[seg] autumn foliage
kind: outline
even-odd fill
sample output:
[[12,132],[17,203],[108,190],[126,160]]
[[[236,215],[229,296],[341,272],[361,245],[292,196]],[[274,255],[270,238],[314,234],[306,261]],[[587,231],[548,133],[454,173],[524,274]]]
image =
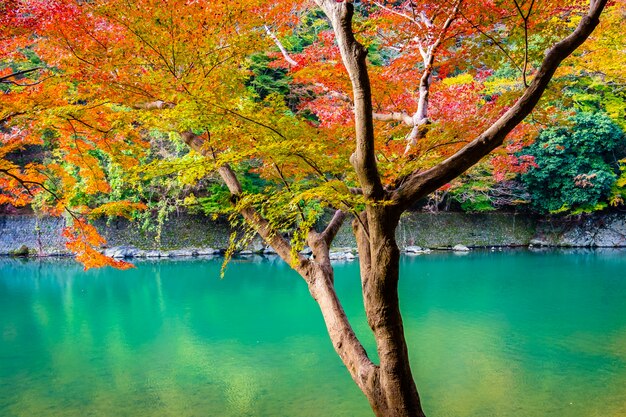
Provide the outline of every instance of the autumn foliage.
[[[0,7],[0,77],[2,93],[0,112],[0,204],[33,205],[40,211],[68,218],[68,246],[87,267],[116,264],[98,254],[105,243],[88,221],[97,216],[128,216],[147,207],[140,191],[150,179],[174,175],[183,184],[194,184],[214,176],[215,169],[225,163],[266,180],[265,188],[244,197],[238,203],[257,206],[281,229],[306,228],[330,206],[357,213],[364,201],[350,189],[359,186],[349,164],[354,142],[353,113],[350,79],[345,72],[331,26],[312,4],[261,0],[241,2],[213,1],[135,1],[7,0]],[[584,1],[445,1],[361,1],[354,22],[357,39],[368,48],[376,127],[377,162],[386,187],[400,184],[409,173],[428,168],[459,150],[507,110],[533,76],[546,48],[572,30],[587,5]],[[519,126],[490,160],[496,182],[528,168],[534,161],[518,155],[521,148],[532,141],[544,123],[553,123],[549,102],[526,123]],[[270,57],[268,68],[281,69],[288,79],[291,99],[276,93],[261,97],[250,87],[251,57],[260,54]],[[581,52],[563,74],[577,74],[603,64],[597,48],[607,49],[617,61],[622,38],[608,29],[591,40],[592,55]],[[181,134],[192,132],[206,139],[205,157],[191,152],[160,158],[158,149],[149,150],[156,131],[181,144]],[[624,5],[616,1],[606,25],[618,25]],[[607,71],[609,77],[620,77],[624,66],[611,66]],[[25,153],[36,155],[30,161],[19,160]],[[187,191],[187,201],[199,201]]]

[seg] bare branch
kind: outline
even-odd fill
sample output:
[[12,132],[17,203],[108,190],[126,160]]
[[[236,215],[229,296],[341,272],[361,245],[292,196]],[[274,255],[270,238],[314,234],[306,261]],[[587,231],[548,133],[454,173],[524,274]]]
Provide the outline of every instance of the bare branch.
[[381,121],[400,121],[406,124],[406,125],[413,126],[414,122],[413,121],[413,117],[406,113],[402,112],[394,112],[390,113],[372,113],[374,120]]
[[524,40],[525,44],[524,61],[522,72],[524,86],[528,87],[527,78],[527,74],[529,51],[528,26],[529,22],[529,18],[532,12],[534,6],[535,0],[532,0],[529,9],[525,14],[517,0],[513,0],[517,10],[519,14],[523,21],[524,29]]
[[412,129],[406,139],[407,143],[405,150],[405,156],[409,153],[411,149],[426,132],[423,126],[429,124],[428,113],[429,95],[434,62],[436,54],[446,36],[449,29],[458,16],[462,0],[457,0],[454,4],[453,10],[450,13],[441,28],[439,34],[433,43],[429,45],[426,52],[422,54],[424,61],[424,70],[420,79],[419,90],[418,108],[412,118]]
[[0,83],[4,83],[9,82],[14,83],[16,82],[8,81],[12,78],[20,77],[27,74],[40,70],[44,69],[40,67],[36,67],[30,69],[14,72],[10,74],[0,77]]
[[334,287],[332,269],[324,273],[324,267],[313,264],[316,277],[309,286],[310,292],[319,305],[322,315],[335,350],[348,370],[353,379],[362,391],[371,395],[379,394],[375,391],[379,376],[378,367],[373,364],[353,330],[342,306]]
[[422,10],[420,13],[420,18],[423,23],[429,28],[432,28],[434,25],[432,20],[427,16],[425,11]]
[[278,38],[271,30],[267,25],[264,25],[265,30],[268,36],[269,36],[279,49],[284,58],[291,66],[296,67],[298,66],[298,63],[294,60],[291,57],[286,49],[282,43]]

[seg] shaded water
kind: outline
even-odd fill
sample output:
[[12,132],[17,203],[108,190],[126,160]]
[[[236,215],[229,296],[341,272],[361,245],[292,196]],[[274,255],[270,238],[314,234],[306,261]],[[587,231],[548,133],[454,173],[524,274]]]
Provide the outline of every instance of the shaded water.
[[[22,261],[0,260],[0,416],[371,416],[369,408],[332,349],[320,315],[303,282],[281,262],[234,261],[223,280],[219,279],[220,260],[142,263],[132,271],[101,270],[85,272],[70,261]],[[530,252],[445,254],[403,259],[400,291],[413,368],[428,416],[582,416],[626,416],[626,251],[534,253]],[[357,263],[337,264],[336,284],[346,309],[370,353],[375,354],[362,310]]]

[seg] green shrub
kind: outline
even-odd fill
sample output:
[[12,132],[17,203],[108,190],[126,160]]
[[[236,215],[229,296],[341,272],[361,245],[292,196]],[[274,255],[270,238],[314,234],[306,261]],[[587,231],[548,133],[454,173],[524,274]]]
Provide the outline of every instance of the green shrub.
[[534,143],[520,153],[534,157],[536,166],[520,176],[531,197],[532,207],[540,212],[576,212],[591,211],[606,207],[608,198],[617,176],[619,155],[623,154],[625,143],[624,133],[616,123],[603,113],[579,113],[573,117],[571,126],[545,129]]

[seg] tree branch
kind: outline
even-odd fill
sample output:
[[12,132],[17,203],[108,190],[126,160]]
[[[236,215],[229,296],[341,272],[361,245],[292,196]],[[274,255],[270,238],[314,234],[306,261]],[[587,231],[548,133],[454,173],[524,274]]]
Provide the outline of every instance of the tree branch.
[[529,35],[528,30],[529,18],[532,12],[534,6],[535,0],[532,0],[527,13],[524,13],[521,7],[517,0],[513,0],[517,10],[519,14],[523,21],[524,29],[524,41],[525,45],[524,58],[524,62],[522,72],[524,86],[528,87],[527,78],[527,74],[529,51],[529,41],[528,37]]
[[377,366],[373,364],[363,346],[358,339],[352,328],[334,288],[332,268],[328,265],[329,269],[313,263],[314,278],[309,286],[310,293],[319,306],[331,340],[335,350],[348,370],[353,379],[362,391],[371,395],[380,395],[376,390],[379,375]]
[[381,121],[400,121],[406,124],[406,125],[413,126],[413,117],[408,114],[404,112],[380,113],[374,112],[372,115],[374,120]]
[[[456,0],[451,11],[442,26],[436,39],[424,49],[422,40],[417,43],[424,62],[424,69],[419,84],[419,91],[418,106],[413,116],[402,117],[402,121],[413,128],[406,138],[407,143],[404,154],[407,155],[420,138],[424,137],[427,129],[422,128],[429,123],[428,114],[429,95],[434,62],[438,50],[442,44],[448,31],[452,24],[456,19],[460,11],[462,0]],[[423,11],[421,15],[421,20],[430,28],[435,27],[434,22],[429,19]],[[374,118],[379,121],[375,113]],[[392,112],[392,120],[394,115]]]
[[316,0],[316,3],[320,6],[331,22],[340,51],[344,65],[351,79],[354,101],[356,140],[356,150],[350,159],[358,178],[366,198],[378,199],[383,198],[384,192],[376,162],[374,141],[373,112],[371,88],[366,62],[367,50],[355,38],[352,29],[352,21],[354,6],[350,1],[338,2],[334,0]]
[[608,0],[596,0],[591,2],[589,13],[583,17],[574,32],[564,39],[553,46],[547,53],[534,79],[517,102],[492,125],[475,139],[456,153],[441,163],[430,169],[421,173],[417,172],[410,174],[406,181],[392,194],[392,199],[398,202],[401,209],[406,209],[410,204],[442,186],[465,171],[494,149],[501,145],[507,135],[534,109],[559,65],[568,56],[589,37],[599,22],[599,17]]
[[[327,329],[336,351],[349,371],[353,379],[364,392],[372,392],[377,376],[377,367],[373,364],[352,328],[334,288],[334,276],[328,253],[328,247],[339,229],[345,216],[340,210],[336,212],[327,228],[320,235],[312,231],[309,235],[308,241],[317,255],[314,263],[302,255],[297,254],[297,262],[293,262],[291,246],[253,207],[247,207],[240,210],[241,215],[257,232],[265,241],[273,247],[281,258],[290,265],[306,280],[311,294],[320,307]],[[234,197],[239,197],[243,193],[243,189],[234,172],[229,165],[225,164],[218,168],[218,172]],[[180,134],[184,141],[193,149],[202,155],[212,157],[207,141],[203,138],[189,131]]]
[[[266,242],[274,248],[279,256],[299,273],[304,276],[308,260],[302,255],[298,255],[294,262],[292,255],[291,246],[287,240],[280,235],[270,224],[268,220],[264,218],[252,207],[246,207],[239,211],[244,218]],[[237,198],[242,197],[243,189],[233,170],[227,163],[218,168],[218,172],[224,182],[233,196]],[[212,157],[206,140],[190,131],[181,133],[182,140],[194,150],[200,154],[207,157]]]
[[464,20],[468,22],[471,27],[476,30],[482,35],[492,42],[497,47],[501,50],[507,59],[521,72],[524,72],[520,66],[511,56],[501,43],[499,42],[492,36],[483,30],[479,25],[475,23],[471,20],[460,10],[460,14]]
[[282,43],[278,38],[271,30],[267,25],[264,25],[265,30],[268,36],[269,36],[279,49],[284,58],[291,66],[296,67],[298,66],[298,63],[294,60],[291,57],[286,49]]
[[10,82],[11,81],[7,81],[11,78],[20,77],[27,74],[43,69],[43,68],[39,67],[35,67],[30,69],[14,72],[10,74],[0,77],[0,83],[6,82]]
[[345,219],[346,215],[342,210],[337,210],[334,214],[330,222],[320,236],[326,243],[329,247],[335,238],[337,233],[341,227]]

